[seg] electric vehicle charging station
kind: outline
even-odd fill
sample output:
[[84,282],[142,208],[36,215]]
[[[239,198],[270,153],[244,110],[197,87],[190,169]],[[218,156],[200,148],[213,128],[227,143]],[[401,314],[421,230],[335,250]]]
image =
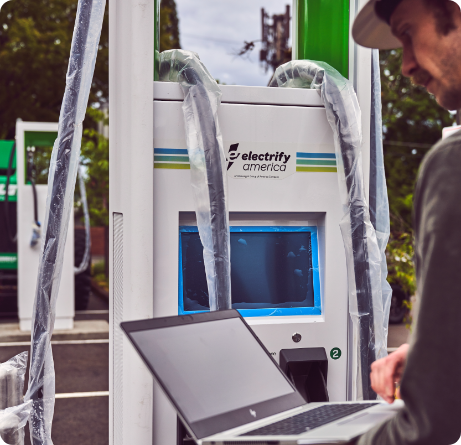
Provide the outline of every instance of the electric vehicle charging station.
[[[31,246],[31,242],[34,220],[34,207],[37,206],[38,216],[38,221],[44,223],[48,186],[44,184],[35,184],[36,194],[36,205],[34,201],[34,194],[32,186],[26,177],[27,173],[27,156],[33,146],[35,151],[43,147],[52,147],[57,136],[58,128],[58,123],[46,123],[17,121],[16,126],[16,152],[17,178],[17,223],[18,279],[18,314],[21,330],[31,330],[34,299],[37,282],[37,276],[40,253],[41,239],[39,239],[35,246]],[[61,281],[56,311],[55,329],[72,329],[74,317],[74,231],[73,218],[71,216],[67,236]]]
[[[184,234],[196,234],[196,224],[188,163],[184,119],[181,108],[184,97],[180,85],[154,81],[154,48],[155,6],[153,2],[145,3],[142,8],[134,1],[113,0],[111,6],[110,125],[110,231],[111,248],[110,284],[111,288],[110,377],[110,444],[128,443],[174,445],[179,443],[176,413],[120,330],[120,321],[181,314],[200,309],[191,304],[183,272],[184,260]],[[317,91],[311,90],[237,86],[221,86],[222,96],[219,118],[225,151],[228,155],[227,174],[231,233],[238,234],[235,245],[248,246],[250,237],[257,233],[311,233],[314,302],[290,310],[282,303],[290,303],[289,297],[281,298],[281,304],[251,305],[238,307],[249,324],[278,362],[281,350],[305,348],[324,348],[328,359],[328,391],[331,402],[353,399],[356,366],[348,307],[347,274],[344,247],[339,225],[342,214],[335,163],[333,134],[327,120],[324,106]],[[365,187],[368,194],[370,154],[371,51],[357,46],[350,40],[346,46],[349,78],[353,83],[360,103],[363,133],[362,156]],[[365,1],[349,3],[350,24]],[[299,9],[295,0],[293,23]],[[294,251],[288,250],[283,257],[288,259]],[[294,58],[299,56],[295,43]]]

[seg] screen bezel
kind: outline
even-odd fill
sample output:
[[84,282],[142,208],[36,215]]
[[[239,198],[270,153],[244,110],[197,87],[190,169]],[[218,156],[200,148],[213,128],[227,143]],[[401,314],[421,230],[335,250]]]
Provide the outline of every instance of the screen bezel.
[[[316,226],[230,226],[230,232],[246,233],[283,232],[287,233],[306,232],[311,232],[311,238],[312,262],[314,300],[314,307],[279,308],[238,309],[236,310],[244,317],[285,316],[322,315],[319,264],[319,255],[318,234]],[[198,226],[182,225],[179,229],[178,281],[178,315],[204,313],[209,311],[188,311],[184,310],[182,259],[182,241],[181,237],[183,233],[198,233]]]
[[[231,310],[208,312],[126,322],[121,323],[121,327],[163,390],[165,394],[175,408],[180,418],[196,439],[200,439],[274,415],[304,405],[304,400],[256,335],[237,310]],[[231,318],[239,318],[257,341],[285,379],[293,389],[293,393],[255,404],[250,407],[244,407],[215,416],[190,423],[152,367],[143,352],[136,343],[131,334],[135,332],[190,324],[221,320]],[[257,413],[256,418],[250,413],[250,409]]]

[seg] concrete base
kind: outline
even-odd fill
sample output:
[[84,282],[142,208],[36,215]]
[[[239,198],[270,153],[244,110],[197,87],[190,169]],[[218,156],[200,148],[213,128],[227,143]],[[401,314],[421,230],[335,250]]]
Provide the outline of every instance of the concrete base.
[[[64,318],[56,318],[55,321],[55,330],[70,330],[74,328],[74,322],[73,318],[67,318],[62,317]],[[19,325],[19,329],[22,331],[31,331],[32,324],[32,320],[30,319],[21,319]]]
[[[52,341],[61,340],[77,340],[100,339],[109,339],[109,324],[104,320],[83,320],[81,321],[73,321],[74,325],[73,329],[64,330],[56,329],[55,330],[52,337]],[[30,331],[20,330],[18,323],[0,323],[0,343],[5,342],[19,342],[30,341],[31,335]]]

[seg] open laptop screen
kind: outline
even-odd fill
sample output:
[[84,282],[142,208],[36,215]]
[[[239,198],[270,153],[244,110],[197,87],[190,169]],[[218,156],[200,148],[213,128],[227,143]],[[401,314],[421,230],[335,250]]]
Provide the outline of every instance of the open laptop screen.
[[146,360],[189,424],[245,407],[253,407],[259,403],[294,393],[294,389],[286,379],[241,319],[233,318],[161,328],[131,332],[131,336]]

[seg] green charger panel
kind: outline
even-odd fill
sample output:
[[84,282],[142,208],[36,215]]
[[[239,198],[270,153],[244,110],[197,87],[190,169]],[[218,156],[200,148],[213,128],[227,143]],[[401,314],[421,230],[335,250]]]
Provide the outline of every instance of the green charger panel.
[[[25,131],[24,136],[24,177],[27,178],[27,147],[35,147],[35,151],[33,154],[33,162],[35,166],[35,184],[48,184],[48,177],[50,160],[53,147],[55,141],[58,133],[53,131]],[[30,180],[25,183],[30,184]]]
[[305,59],[326,62],[337,70],[345,77],[349,78],[349,19],[350,9],[349,0],[297,0],[297,11],[296,22],[297,33],[294,37],[296,40],[296,53],[293,58],[300,60]]
[[[14,145],[14,141],[4,140],[0,140],[0,202],[4,202],[6,194],[6,187],[7,171],[9,163],[11,152]],[[16,156],[14,156],[12,166],[12,174],[10,178],[9,193],[9,197],[8,201],[15,202],[17,201],[17,191],[16,160]],[[1,266],[5,264],[3,259],[0,256],[0,269],[5,268]],[[0,226],[3,226],[3,221],[0,219]]]

